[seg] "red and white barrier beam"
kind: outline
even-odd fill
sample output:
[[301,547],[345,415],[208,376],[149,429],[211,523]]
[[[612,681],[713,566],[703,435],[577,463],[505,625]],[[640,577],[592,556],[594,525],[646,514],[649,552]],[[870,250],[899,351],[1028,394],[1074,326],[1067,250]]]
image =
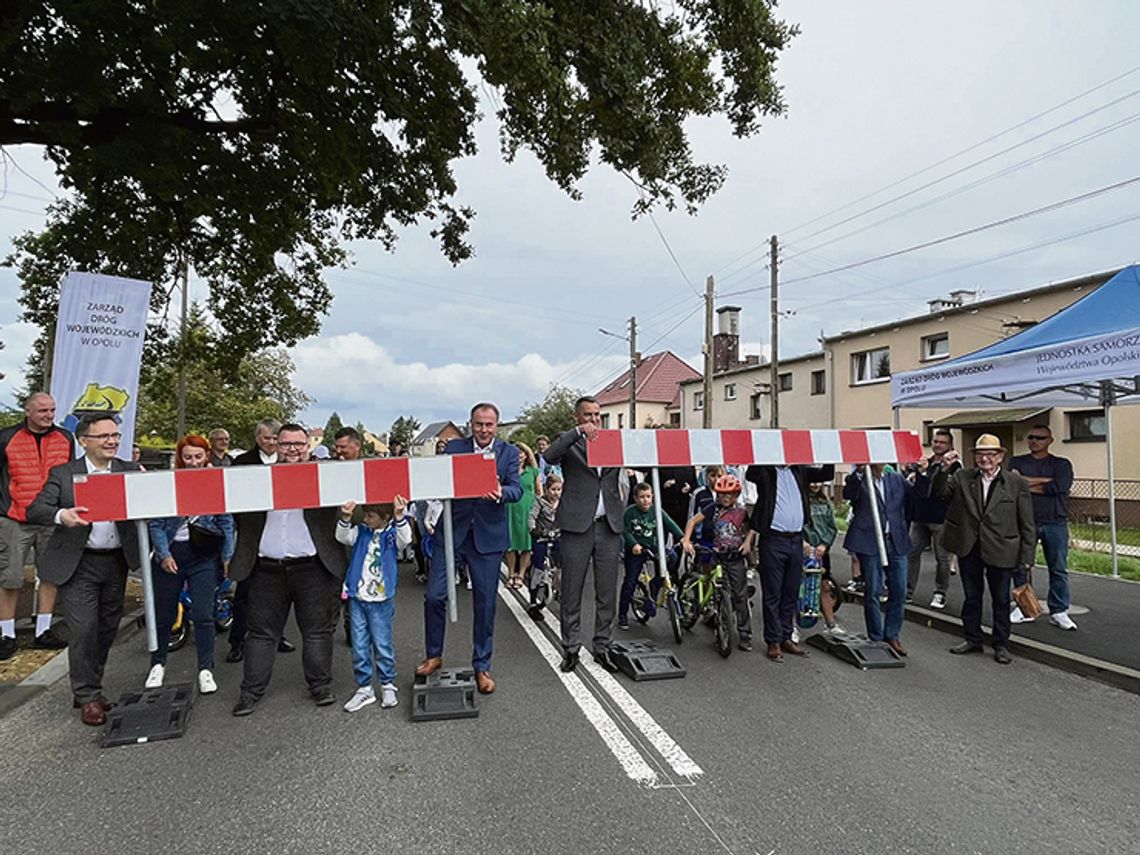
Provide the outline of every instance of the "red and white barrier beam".
[[449,499],[474,498],[494,490],[498,483],[495,457],[475,454],[414,458],[386,458],[362,460],[123,473],[75,476],[75,505],[89,508],[84,517],[92,522],[337,506],[349,500],[366,503],[390,502],[396,494],[409,499]]
[[912,431],[892,430],[842,430],[822,429],[800,430],[663,430],[601,430],[594,441],[587,444],[588,462],[591,466],[646,468],[669,466],[843,464],[913,462],[922,458],[922,447],[918,435]]

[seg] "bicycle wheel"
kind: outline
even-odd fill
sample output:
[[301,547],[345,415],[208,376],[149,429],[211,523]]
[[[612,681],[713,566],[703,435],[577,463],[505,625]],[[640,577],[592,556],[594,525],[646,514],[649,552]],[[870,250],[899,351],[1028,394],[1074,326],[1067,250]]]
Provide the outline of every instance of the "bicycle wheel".
[[636,620],[643,625],[647,623],[653,613],[650,609],[651,596],[647,585],[643,582],[639,580],[633,594],[630,606],[631,613]]
[[691,629],[696,623],[700,615],[699,592],[699,580],[700,574],[695,571],[689,570],[682,578],[679,586],[680,624],[685,629]]
[[666,594],[666,600],[670,623],[675,640],[678,644],[683,643],[683,633],[681,621],[681,610],[676,590],[675,589]]
[[174,625],[173,625],[168,643],[168,651],[176,651],[182,648],[186,643],[188,636],[188,616],[181,602],[178,605],[178,609]]
[[732,609],[731,601],[727,591],[721,586],[716,592],[716,618],[715,625],[716,647],[722,657],[728,657],[732,649],[731,628],[734,615]]

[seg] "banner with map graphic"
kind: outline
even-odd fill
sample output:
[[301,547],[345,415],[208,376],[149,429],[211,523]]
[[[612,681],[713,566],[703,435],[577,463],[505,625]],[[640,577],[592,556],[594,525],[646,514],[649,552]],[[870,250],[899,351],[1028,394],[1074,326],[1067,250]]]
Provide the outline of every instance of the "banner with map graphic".
[[59,310],[54,344],[50,392],[56,401],[58,422],[73,431],[81,416],[90,413],[106,413],[119,420],[122,436],[118,457],[129,461],[133,442],[137,392],[151,288],[149,282],[110,276],[71,271],[61,284]]

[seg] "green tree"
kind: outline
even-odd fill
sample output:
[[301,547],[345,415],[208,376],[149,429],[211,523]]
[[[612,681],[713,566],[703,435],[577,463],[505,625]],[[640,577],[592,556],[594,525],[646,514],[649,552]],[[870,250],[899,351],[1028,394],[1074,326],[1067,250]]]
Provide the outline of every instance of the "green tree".
[[526,424],[512,434],[511,441],[521,441],[534,448],[535,437],[544,435],[551,439],[574,425],[574,407],[576,400],[584,394],[579,390],[553,384],[542,402],[530,404],[523,409],[518,418]]
[[334,411],[329,418],[325,426],[322,443],[331,450],[334,446],[336,432],[342,429],[344,425],[338,413]]
[[394,444],[399,443],[406,451],[421,428],[420,422],[412,416],[405,417],[401,416],[397,418],[390,428],[388,440],[390,449]]
[[362,455],[366,457],[375,457],[378,451],[374,443],[367,438],[367,432],[363,422],[357,422],[355,428],[360,435],[362,440]]
[[601,162],[631,179],[635,215],[660,204],[694,210],[725,182],[724,167],[695,162],[685,127],[691,117],[724,116],[737,137],[755,134],[762,120],[786,110],[774,66],[797,29],[774,16],[774,0],[678,0],[670,5],[633,0],[439,0],[264,0],[258,3],[169,3],[86,1],[5,3],[0,18],[0,143],[41,145],[68,195],[50,207],[45,229],[15,241],[26,318],[46,328],[54,316],[58,273],[77,268],[155,281],[156,310],[162,312],[184,263],[209,285],[209,308],[222,325],[222,341],[234,357],[315,334],[332,298],[321,270],[346,262],[344,240],[375,239],[391,248],[399,230],[427,220],[446,257],[456,264],[474,252],[466,239],[474,211],[456,202],[455,161],[475,154],[480,86],[494,106],[503,156],[511,161],[522,148],[534,153],[550,179],[573,198],[592,163]]

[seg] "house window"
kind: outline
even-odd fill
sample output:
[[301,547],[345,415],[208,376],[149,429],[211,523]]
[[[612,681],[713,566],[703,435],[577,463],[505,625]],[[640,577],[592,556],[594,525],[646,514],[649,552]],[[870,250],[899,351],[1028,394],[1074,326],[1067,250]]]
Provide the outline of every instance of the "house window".
[[811,395],[820,395],[826,393],[826,370],[816,370],[811,373]]
[[620,413],[617,416],[617,428],[620,429],[624,428],[623,422],[624,414]]
[[610,414],[601,414],[601,429],[609,429],[610,423]]
[[1106,418],[1103,410],[1075,412],[1068,413],[1069,427],[1069,441],[1091,441],[1104,440],[1106,436]]
[[852,384],[860,384],[876,382],[890,378],[890,352],[889,347],[884,347],[852,354]]
[[949,356],[949,334],[944,332],[928,336],[922,337],[921,342],[921,359],[925,361],[945,358]]
[[703,410],[704,406],[704,392],[693,392],[693,410]]
[[791,372],[778,374],[778,379],[779,391],[784,392],[792,391],[793,385],[793,376]]
[[761,419],[761,395],[757,393],[750,396],[749,413],[749,418],[752,420],[757,420]]
[[724,390],[724,400],[729,401],[733,401],[737,399],[736,387],[736,383],[730,383],[725,385]]

